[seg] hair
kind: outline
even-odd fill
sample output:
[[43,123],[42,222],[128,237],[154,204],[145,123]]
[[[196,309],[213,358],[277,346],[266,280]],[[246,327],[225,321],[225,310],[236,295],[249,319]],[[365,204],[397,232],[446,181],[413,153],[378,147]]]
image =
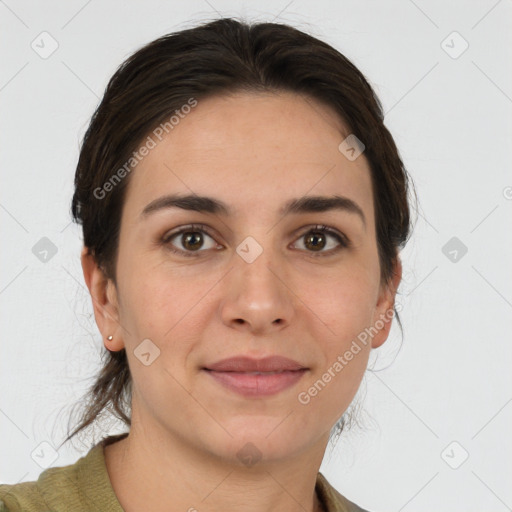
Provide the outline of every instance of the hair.
[[[116,266],[122,209],[131,174],[116,181],[105,195],[106,186],[133,157],[135,151],[148,134],[190,101],[240,92],[291,92],[321,102],[339,115],[344,124],[364,145],[364,154],[370,166],[381,282],[389,284],[400,249],[404,247],[410,235],[409,178],[391,134],[383,123],[384,116],[381,103],[363,74],[341,53],[326,43],[291,26],[275,23],[248,23],[229,18],[223,18],[163,36],[142,47],[121,64],[112,77],[85,133],[76,170],[71,210],[74,221],[82,225],[84,245],[107,277],[117,286]],[[127,425],[131,426],[131,378],[125,349],[116,352],[104,350],[105,361],[86,397],[86,405],[78,425],[65,441],[92,424],[107,410]],[[345,413],[335,426],[339,434],[348,420]],[[402,329],[398,313],[394,307],[396,319]]]

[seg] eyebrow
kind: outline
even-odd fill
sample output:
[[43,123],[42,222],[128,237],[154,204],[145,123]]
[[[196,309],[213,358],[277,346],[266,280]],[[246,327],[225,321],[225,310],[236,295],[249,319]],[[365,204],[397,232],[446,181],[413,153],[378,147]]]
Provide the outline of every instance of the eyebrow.
[[[158,211],[175,208],[203,213],[218,214],[228,216],[232,216],[232,210],[227,204],[217,199],[205,196],[172,194],[163,196],[154,200],[147,205],[140,214],[141,220]],[[305,196],[287,201],[280,209],[279,214],[283,216],[291,214],[301,214],[319,212],[325,212],[334,210],[343,211],[359,216],[366,230],[366,219],[363,211],[357,203],[348,197],[335,195],[333,196]]]

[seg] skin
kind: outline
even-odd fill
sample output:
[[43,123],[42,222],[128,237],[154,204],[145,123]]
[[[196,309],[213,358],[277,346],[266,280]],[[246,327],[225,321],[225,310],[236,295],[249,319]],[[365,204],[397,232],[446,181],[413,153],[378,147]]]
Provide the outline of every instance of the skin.
[[[83,275],[92,296],[96,321],[109,350],[126,349],[133,382],[132,423],[129,437],[105,448],[106,463],[114,490],[124,510],[224,511],[234,507],[242,511],[315,511],[319,506],[314,487],[332,427],[352,401],[364,375],[370,351],[386,341],[392,321],[388,322],[308,404],[299,403],[298,394],[309,389],[350,346],[359,334],[392,309],[402,270],[398,258],[393,281],[381,285],[370,173],[364,154],[350,162],[337,147],[349,133],[331,109],[309,98],[290,93],[239,94],[203,100],[141,161],[131,175],[122,215],[117,266],[117,287],[107,279],[84,247],[82,258]],[[282,354],[310,368],[297,384],[268,398],[246,398],[222,387],[200,368],[221,359],[241,354],[256,357]],[[233,216],[188,211],[176,208],[158,211],[141,220],[140,213],[148,203],[168,193],[207,195],[226,202],[235,212]],[[310,195],[329,196],[336,194],[348,197],[360,206],[366,218],[366,227],[356,214],[340,210],[279,216],[278,209],[289,199]],[[210,228],[196,257],[174,254],[161,240],[167,234],[191,223],[203,223]],[[307,244],[307,237],[316,224],[324,224],[346,235],[352,246],[335,251],[340,242],[327,234],[322,257]],[[134,349],[147,337],[160,349],[160,355],[147,367],[134,356]],[[263,248],[262,254],[249,264],[237,254],[236,247],[249,235]],[[236,455],[249,442],[256,446],[262,459],[248,468]],[[192,252],[180,234],[171,240],[175,249]]]

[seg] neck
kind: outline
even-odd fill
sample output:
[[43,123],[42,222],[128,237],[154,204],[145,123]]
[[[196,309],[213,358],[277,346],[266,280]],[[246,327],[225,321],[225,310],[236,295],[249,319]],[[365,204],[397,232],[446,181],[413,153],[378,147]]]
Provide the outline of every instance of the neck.
[[283,512],[323,512],[322,507],[315,492],[316,479],[328,439],[328,433],[308,449],[290,459],[255,464],[250,467],[218,457],[169,434],[151,432],[151,436],[147,435],[148,429],[137,428],[141,425],[132,420],[130,433],[126,438],[104,447],[105,461],[114,491],[125,512],[148,510],[156,512],[183,511],[193,512],[210,511],[223,511],[235,508],[242,512],[268,512],[276,510]]

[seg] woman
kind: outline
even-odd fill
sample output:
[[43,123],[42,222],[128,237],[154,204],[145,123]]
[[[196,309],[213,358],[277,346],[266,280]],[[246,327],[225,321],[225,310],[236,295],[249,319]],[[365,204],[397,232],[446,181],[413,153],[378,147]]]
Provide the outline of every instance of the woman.
[[361,72],[334,48],[289,26],[270,23],[249,25],[232,19],[222,19],[160,38],[133,54],[115,73],[85,135],[76,172],[72,214],[83,227],[82,267],[108,358],[91,392],[91,402],[69,440],[109,408],[131,428],[125,435],[105,437],[74,465],[44,470],[36,482],[0,486],[4,510],[214,511],[232,509],[251,511],[354,511],[362,509],[337,492],[318,471],[331,433],[343,430],[347,410],[363,378],[371,349],[381,346],[389,335],[401,272],[399,253],[410,235],[408,193],[409,179],[391,135],[384,125],[381,104]]

